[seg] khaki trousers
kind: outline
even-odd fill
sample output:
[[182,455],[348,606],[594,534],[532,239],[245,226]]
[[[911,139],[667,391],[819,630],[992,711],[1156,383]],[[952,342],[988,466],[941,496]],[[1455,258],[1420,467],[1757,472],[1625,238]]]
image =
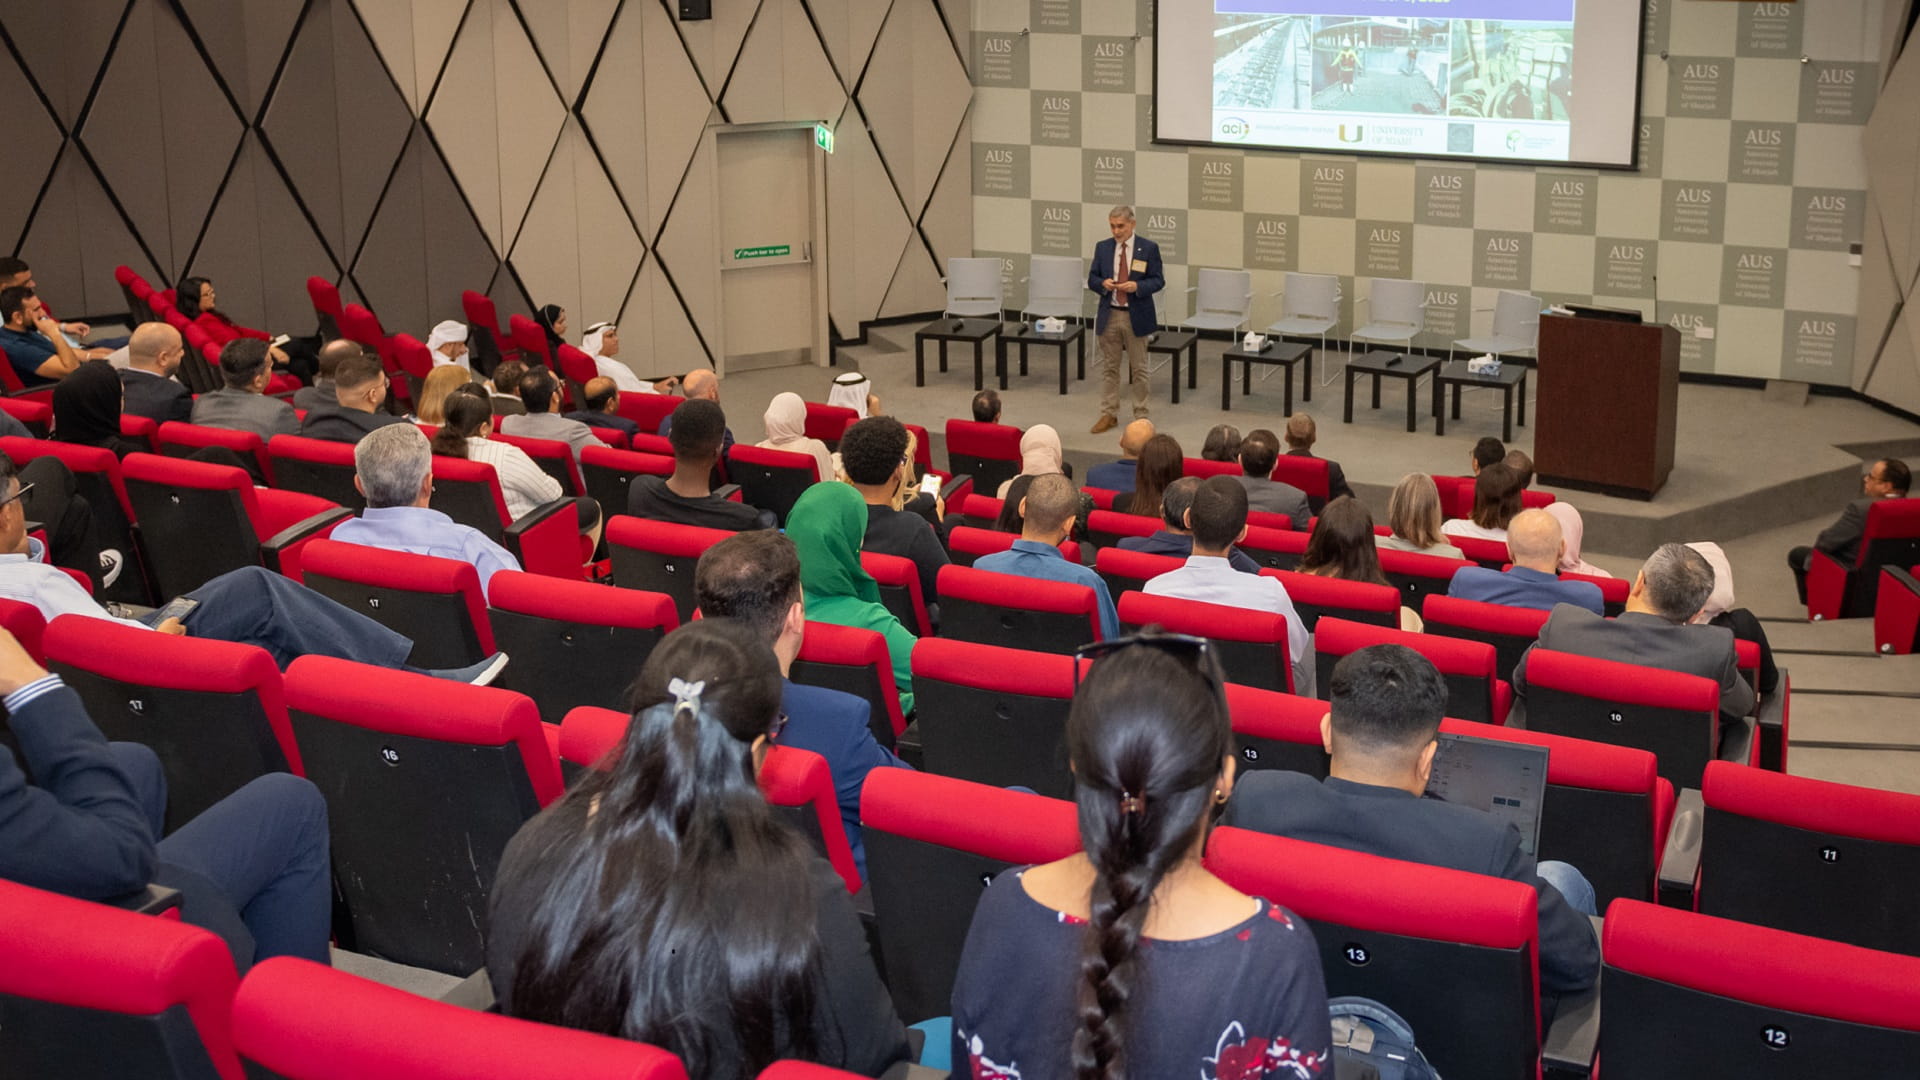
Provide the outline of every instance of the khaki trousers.
[[1129,365],[1133,419],[1147,418],[1149,388],[1145,339],[1135,335],[1131,329],[1130,314],[1127,309],[1109,309],[1105,327],[1098,339],[1102,378],[1100,406],[1101,416],[1117,417],[1119,402],[1119,380],[1121,356],[1124,351]]

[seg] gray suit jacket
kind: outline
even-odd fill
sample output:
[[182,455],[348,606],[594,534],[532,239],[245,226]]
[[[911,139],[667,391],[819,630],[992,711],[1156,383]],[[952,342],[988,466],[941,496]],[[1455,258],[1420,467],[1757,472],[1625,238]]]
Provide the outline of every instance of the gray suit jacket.
[[1875,499],[1863,497],[1850,501],[1838,519],[1818,535],[1814,546],[1850,569],[1859,556],[1859,545],[1863,538],[1868,511]]
[[279,399],[224,387],[202,395],[195,401],[192,413],[192,422],[198,425],[255,432],[265,441],[278,434],[295,435],[299,434],[299,422],[291,405]]
[[1555,607],[1548,621],[1542,626],[1536,642],[1521,659],[1511,678],[1515,695],[1526,697],[1526,664],[1533,647],[1701,676],[1716,681],[1721,689],[1720,710],[1726,716],[1745,717],[1755,705],[1755,693],[1737,669],[1734,636],[1728,628],[1710,625],[1678,625],[1650,613],[1626,612],[1611,621],[1568,603]]
[[518,437],[562,441],[570,444],[576,463],[586,447],[605,445],[598,440],[587,425],[559,414],[548,412],[508,416],[500,419],[499,428],[505,434]]
[[1250,510],[1286,515],[1290,518],[1295,529],[1304,529],[1311,515],[1306,495],[1302,490],[1283,482],[1243,475],[1235,477],[1247,490]]

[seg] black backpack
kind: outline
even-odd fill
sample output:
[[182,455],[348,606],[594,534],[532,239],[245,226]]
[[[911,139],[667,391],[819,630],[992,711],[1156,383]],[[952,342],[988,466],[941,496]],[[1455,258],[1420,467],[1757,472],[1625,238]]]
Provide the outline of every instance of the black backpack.
[[1377,1001],[1360,996],[1343,996],[1328,1001],[1333,1033],[1333,1057],[1338,1080],[1442,1080],[1417,1047],[1410,1025],[1399,1015]]

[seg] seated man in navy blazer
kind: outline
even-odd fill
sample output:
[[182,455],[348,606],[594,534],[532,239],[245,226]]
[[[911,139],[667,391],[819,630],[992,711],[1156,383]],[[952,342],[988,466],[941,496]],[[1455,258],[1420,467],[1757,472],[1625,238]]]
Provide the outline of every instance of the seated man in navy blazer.
[[1541,509],[1529,509],[1515,516],[1508,525],[1507,547],[1513,564],[1504,572],[1477,566],[1457,570],[1449,586],[1448,596],[1467,600],[1550,611],[1558,604],[1572,604],[1599,616],[1605,615],[1601,588],[1589,581],[1561,581],[1556,574],[1565,546],[1561,527],[1554,516]]
[[1115,427],[1119,401],[1118,385],[1120,356],[1125,352],[1130,370],[1132,418],[1141,419],[1148,415],[1148,382],[1145,342],[1157,326],[1153,294],[1165,286],[1158,244],[1134,234],[1135,216],[1132,206],[1115,206],[1108,216],[1112,238],[1097,243],[1087,286],[1100,297],[1094,330],[1099,341],[1102,373],[1101,416],[1091,429],[1097,435]]
[[735,618],[758,630],[775,652],[783,677],[782,711],[787,721],[774,737],[776,744],[820,753],[831,770],[846,835],[863,879],[866,871],[859,817],[860,794],[867,774],[877,767],[911,768],[876,741],[869,727],[870,705],[861,698],[831,689],[794,683],[786,677],[800,649],[806,628],[797,552],[791,540],[775,530],[743,531],[709,548],[698,561],[694,577],[697,603],[703,616]]
[[1266,769],[1243,774],[1233,788],[1225,824],[1396,859],[1499,877],[1532,885],[1539,894],[1540,983],[1543,994],[1556,995],[1590,987],[1599,973],[1600,953],[1587,913],[1593,914],[1594,891],[1577,870],[1562,862],[1536,862],[1521,849],[1517,828],[1480,810],[1423,797],[1438,744],[1436,736],[1447,699],[1446,683],[1428,660],[1402,645],[1379,645],[1357,651],[1338,661],[1331,674],[1330,714],[1321,721],[1322,740],[1331,758],[1328,779],[1318,782],[1302,773]]

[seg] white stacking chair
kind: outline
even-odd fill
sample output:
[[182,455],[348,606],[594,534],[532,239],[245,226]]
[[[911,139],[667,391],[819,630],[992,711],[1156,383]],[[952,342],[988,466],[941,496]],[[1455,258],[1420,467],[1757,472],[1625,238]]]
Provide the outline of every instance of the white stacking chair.
[[1078,320],[1084,318],[1085,300],[1090,294],[1086,286],[1086,265],[1078,257],[1036,255],[1031,257],[1029,276],[1023,280],[1028,286],[1028,301],[1021,314],[1035,318],[1057,317]]
[[[1272,295],[1281,300],[1280,317],[1266,328],[1266,333],[1273,335],[1320,338],[1320,348],[1316,357],[1326,369],[1333,367],[1327,357],[1327,335],[1338,323],[1340,301],[1342,297],[1339,279],[1335,276],[1290,272],[1285,274],[1283,290]],[[1280,369],[1272,365],[1264,365],[1260,375],[1263,380]],[[1323,380],[1323,386],[1336,376],[1329,374]]]
[[946,278],[947,296],[944,314],[951,317],[1000,318],[1003,311],[1001,260],[997,258],[955,258],[948,259]]
[[1424,331],[1424,311],[1426,287],[1422,282],[1395,279],[1377,278],[1371,282],[1370,295],[1358,301],[1368,305],[1367,321],[1350,334],[1348,357],[1351,361],[1353,343],[1359,341],[1396,344],[1411,347],[1414,338]]
[[1531,352],[1535,351],[1542,306],[1540,298],[1531,294],[1502,290],[1496,296],[1491,333],[1487,336],[1456,339],[1449,350],[1462,349],[1472,354],[1490,354],[1498,356],[1508,353]]

